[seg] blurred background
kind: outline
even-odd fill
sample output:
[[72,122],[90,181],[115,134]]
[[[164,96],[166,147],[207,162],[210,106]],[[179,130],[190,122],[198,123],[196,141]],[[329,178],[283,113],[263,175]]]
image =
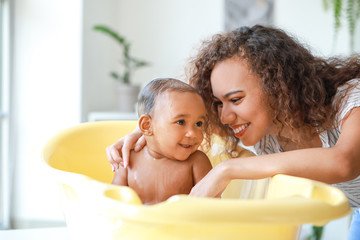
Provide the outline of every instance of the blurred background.
[[[316,56],[347,55],[360,50],[359,26],[355,26],[354,45],[350,44],[349,26],[345,13],[341,16],[342,24],[339,30],[335,31],[335,21],[331,1],[317,0],[119,0],[0,0],[0,38],[0,73],[0,118],[0,223],[1,229],[18,228],[33,228],[65,225],[56,188],[41,162],[40,153],[42,145],[52,136],[63,129],[87,121],[133,118],[136,114],[120,112],[117,105],[116,82],[110,75],[111,71],[119,69],[121,50],[116,42],[107,36],[93,29],[94,25],[105,25],[117,31],[131,43],[131,53],[136,57],[148,61],[151,65],[137,69],[132,76],[132,83],[143,86],[150,80],[160,77],[170,77],[185,79],[184,68],[189,57],[196,53],[196,49],[202,41],[217,33],[244,25],[269,24],[282,28],[308,46]],[[327,235],[336,237],[327,239],[342,239],[335,234],[342,234],[348,223],[347,219],[333,223],[335,232]]]

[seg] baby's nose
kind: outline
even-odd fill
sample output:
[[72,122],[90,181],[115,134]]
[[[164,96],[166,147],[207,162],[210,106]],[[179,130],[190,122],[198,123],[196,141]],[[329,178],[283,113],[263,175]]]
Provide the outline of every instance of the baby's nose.
[[186,132],[185,136],[188,137],[195,137],[196,136],[195,131],[193,128],[189,128]]

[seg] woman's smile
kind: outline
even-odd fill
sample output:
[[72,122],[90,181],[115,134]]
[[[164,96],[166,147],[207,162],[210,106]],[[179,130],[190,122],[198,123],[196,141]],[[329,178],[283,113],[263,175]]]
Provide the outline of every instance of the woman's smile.
[[248,128],[250,124],[251,123],[245,123],[247,124],[237,125],[231,126],[231,127],[233,130],[236,137],[239,138],[245,133]]

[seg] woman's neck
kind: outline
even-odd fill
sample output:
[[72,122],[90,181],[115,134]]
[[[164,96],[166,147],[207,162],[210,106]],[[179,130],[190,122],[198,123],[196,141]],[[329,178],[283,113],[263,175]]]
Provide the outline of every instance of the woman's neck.
[[300,140],[296,142],[294,142],[294,136],[290,135],[290,131],[283,130],[281,133],[281,138],[279,139],[278,140],[281,147],[283,151],[288,151],[300,149],[311,148],[321,147],[322,143],[320,138],[318,134],[308,134],[304,133],[299,136],[295,136]]
[[300,149],[311,148],[315,148],[323,146],[320,138],[319,135],[316,135],[312,137],[307,137],[301,138],[299,142],[297,143],[294,142],[289,139],[285,138],[283,140],[279,140],[279,143],[283,151],[288,151]]

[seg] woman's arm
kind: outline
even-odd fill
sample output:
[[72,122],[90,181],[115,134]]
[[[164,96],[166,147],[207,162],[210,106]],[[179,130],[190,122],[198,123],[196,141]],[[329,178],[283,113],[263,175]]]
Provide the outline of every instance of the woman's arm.
[[138,151],[142,149],[145,145],[146,144],[145,139],[142,134],[142,133],[138,127],[133,131],[133,132],[119,139],[118,141],[106,148],[107,157],[112,167],[113,172],[120,167],[118,166],[121,165],[125,168],[127,167],[129,163],[129,158],[130,152],[133,148],[135,150],[133,151]]
[[243,158],[229,159],[219,164],[204,177],[193,189],[190,194],[194,196],[215,196],[222,192],[232,179],[259,179],[273,176],[277,174],[284,174],[312,179],[328,183],[337,183],[351,180],[359,176],[360,172],[360,108],[355,108],[343,119],[341,135],[334,147],[330,148],[313,148],[297,150],[280,153]]

